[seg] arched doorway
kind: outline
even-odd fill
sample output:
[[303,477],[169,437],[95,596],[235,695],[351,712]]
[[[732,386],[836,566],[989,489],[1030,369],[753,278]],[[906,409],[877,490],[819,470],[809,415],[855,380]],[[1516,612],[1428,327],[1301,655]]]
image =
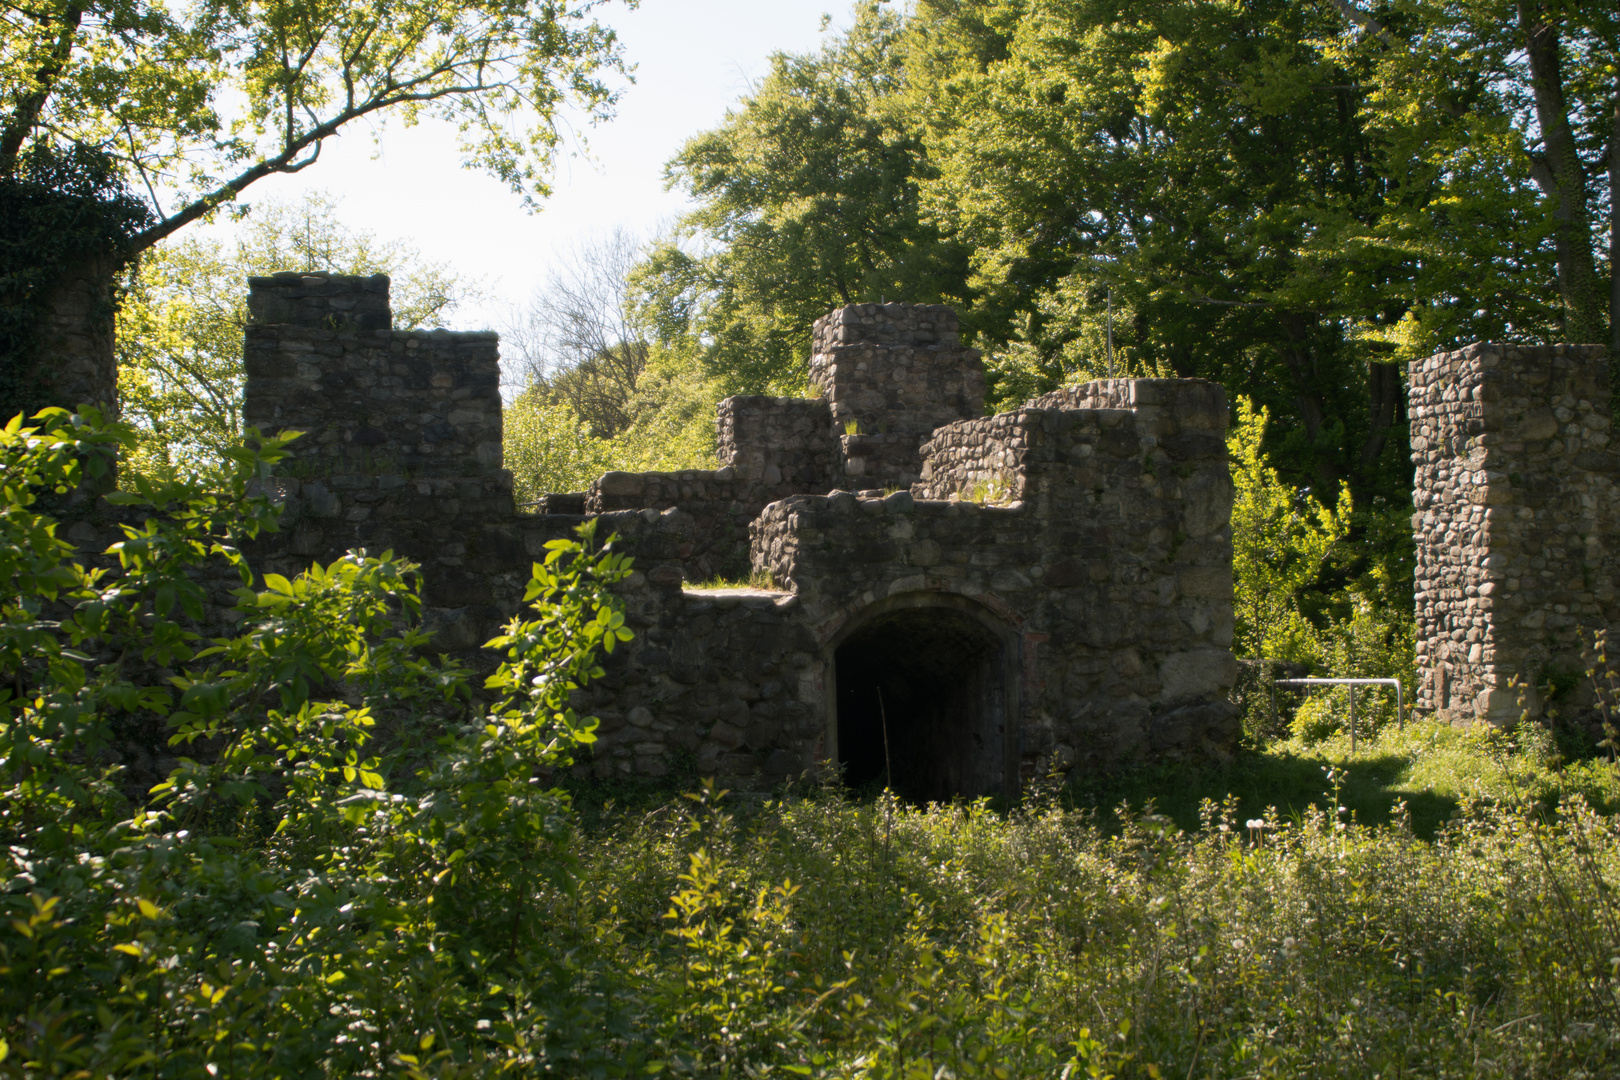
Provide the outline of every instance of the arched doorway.
[[858,788],[889,783],[902,798],[919,802],[1015,792],[1017,781],[1014,735],[1017,662],[1015,636],[979,606],[956,596],[916,594],[894,598],[867,610],[838,636],[831,649],[834,691],[828,727],[847,784]]

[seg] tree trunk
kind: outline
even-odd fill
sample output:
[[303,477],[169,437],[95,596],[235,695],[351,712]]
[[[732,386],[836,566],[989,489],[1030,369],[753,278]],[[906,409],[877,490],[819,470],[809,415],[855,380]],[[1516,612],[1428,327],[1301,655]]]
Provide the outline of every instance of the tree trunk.
[[1363,446],[1360,462],[1361,474],[1369,477],[1376,465],[1386,443],[1388,434],[1396,420],[1400,402],[1404,394],[1399,368],[1396,364],[1372,362],[1368,363],[1368,433]]
[[1519,0],[1520,27],[1525,41],[1537,117],[1544,150],[1532,163],[1532,177],[1553,205],[1554,235],[1559,288],[1565,312],[1564,336],[1569,342],[1594,343],[1608,340],[1606,302],[1596,268],[1590,225],[1588,184],[1570,123],[1562,81],[1559,28],[1546,19],[1535,0]]
[[1610,270],[1609,286],[1610,350],[1611,363],[1620,362],[1620,75],[1616,77],[1612,124],[1608,155],[1610,230],[1609,262]]
[[1281,356],[1293,379],[1297,391],[1296,404],[1307,435],[1313,446],[1314,468],[1318,488],[1317,497],[1324,505],[1330,507],[1336,504],[1341,475],[1336,463],[1320,450],[1319,439],[1326,422],[1326,412],[1322,398],[1315,385],[1316,368],[1312,329],[1307,316],[1285,315],[1281,321],[1289,342],[1280,349]]

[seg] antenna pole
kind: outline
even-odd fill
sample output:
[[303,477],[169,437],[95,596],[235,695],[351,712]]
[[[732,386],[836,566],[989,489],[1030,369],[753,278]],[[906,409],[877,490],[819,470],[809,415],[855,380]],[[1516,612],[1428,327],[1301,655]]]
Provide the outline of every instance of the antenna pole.
[[1107,377],[1114,378],[1114,353],[1113,330],[1112,297],[1112,289],[1110,285],[1107,294]]

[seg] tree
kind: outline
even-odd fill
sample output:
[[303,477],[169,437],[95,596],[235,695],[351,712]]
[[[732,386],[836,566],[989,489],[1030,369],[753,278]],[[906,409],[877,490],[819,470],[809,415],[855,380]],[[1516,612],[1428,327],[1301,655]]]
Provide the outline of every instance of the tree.
[[1324,53],[1318,41],[1334,32],[1336,19],[1311,5],[1281,0],[1246,5],[1094,3],[1089,0],[994,0],[988,3],[921,4],[912,85],[936,174],[923,182],[924,216],[974,249],[974,277],[989,348],[1008,341],[1039,354],[1021,366],[1050,378],[1093,376],[1104,370],[1111,307],[1115,356],[1122,371],[1211,378],[1263,400],[1281,418],[1276,442],[1290,481],[1312,485],[1330,505],[1346,480],[1362,495],[1401,491],[1408,470],[1388,438],[1399,416],[1400,387],[1385,340],[1411,306],[1399,289],[1414,273],[1415,254],[1379,231],[1391,190],[1356,104],[1355,74]]
[[149,251],[136,268],[118,318],[119,387],[126,417],[135,425],[139,438],[124,467],[136,474],[194,473],[219,463],[224,449],[240,440],[244,378],[242,344],[247,319],[245,285],[247,276],[291,269],[356,274],[389,273],[395,325],[404,328],[430,326],[469,297],[470,287],[443,264],[426,263],[406,244],[344,229],[337,221],[337,201],[317,192],[294,204],[267,204],[256,208],[234,246],[211,239],[189,238]]
[[717,128],[694,137],[666,167],[670,183],[686,188],[699,207],[681,219],[676,237],[655,249],[637,279],[664,340],[698,339],[708,367],[734,392],[799,392],[805,383],[811,322],[832,308],[851,303],[901,299],[919,302],[963,299],[967,256],[918,217],[917,180],[926,165],[912,122],[898,95],[905,73],[901,19],[874,0],[860,0],[851,29],[812,55],[775,54],[770,73]]
[[1300,604],[1300,594],[1317,581],[1336,541],[1344,536],[1352,509],[1347,488],[1335,508],[1325,507],[1283,483],[1265,457],[1262,447],[1269,414],[1240,396],[1235,421],[1227,438],[1234,489],[1232,523],[1235,637],[1235,650],[1246,657],[1308,662],[1317,659],[1318,645]]
[[547,401],[540,394],[524,393],[503,410],[503,467],[513,474],[514,498],[520,508],[531,507],[545,494],[583,491],[591,481],[613,467],[608,454],[610,443],[592,436],[568,405]]
[[599,438],[611,438],[632,423],[629,407],[650,357],[650,344],[632,303],[630,277],[641,255],[641,242],[620,228],[607,237],[585,243],[573,251],[560,270],[552,271],[545,285],[532,298],[528,308],[503,337],[506,344],[516,355],[520,384],[539,401],[562,403]]
[[577,247],[560,272],[554,272],[504,337],[515,356],[520,393],[504,413],[505,467],[512,472],[519,503],[532,503],[546,493],[577,491],[607,470],[669,470],[715,466],[714,409],[722,394],[718,381],[705,375],[690,340],[658,341],[649,325],[648,311],[634,284],[644,247],[633,235],[620,230]]
[[91,153],[114,161],[148,201],[155,220],[131,239],[130,250],[138,253],[232,200],[266,176],[300,171],[317,161],[323,143],[361,119],[378,126],[392,116],[410,125],[426,115],[457,124],[465,161],[487,169],[529,198],[546,194],[545,174],[560,139],[555,110],[571,99],[596,119],[607,115],[616,97],[600,72],[624,69],[616,36],[590,16],[600,0],[333,0],[271,0],[179,6],[140,0],[44,0],[9,10],[0,27],[0,180],[16,175],[30,144]]
[[[1515,223],[1517,229],[1537,231],[1549,240],[1555,257],[1556,281],[1563,341],[1606,342],[1620,355],[1620,280],[1614,253],[1620,246],[1620,221],[1614,213],[1620,189],[1620,15],[1611,4],[1589,0],[1405,0],[1370,14],[1347,0],[1335,0],[1339,11],[1360,34],[1345,50],[1359,52],[1374,90],[1365,111],[1416,170],[1432,172],[1450,197],[1436,203],[1463,206],[1496,203],[1508,192],[1530,199],[1533,208]],[[1452,183],[1452,170],[1464,163],[1457,151],[1499,159],[1502,176],[1498,186],[1477,190]],[[1606,275],[1598,252],[1607,247]],[[1458,128],[1475,135],[1459,141]],[[1606,168],[1608,184],[1598,183]]]

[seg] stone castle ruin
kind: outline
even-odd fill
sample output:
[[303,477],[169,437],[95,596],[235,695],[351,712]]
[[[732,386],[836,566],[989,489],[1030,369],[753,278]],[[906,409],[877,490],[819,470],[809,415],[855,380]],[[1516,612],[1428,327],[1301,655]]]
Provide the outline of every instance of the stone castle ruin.
[[[502,460],[497,341],[493,334],[391,330],[386,279],[284,274],[250,280],[245,422],[262,430],[304,430],[277,496],[285,502],[283,533],[254,555],[263,569],[290,572],[353,547],[395,550],[423,564],[427,614],[440,648],[474,649],[519,608],[532,560],[591,516],[637,559],[623,593],[635,638],[606,661],[607,674],[578,704],[602,720],[590,768],[604,775],[661,776],[682,756],[733,785],[780,782],[834,760],[853,784],[891,776],[896,790],[914,800],[1008,792],[1049,769],[1218,752],[1234,741],[1230,487],[1224,439],[1228,409],[1220,386],[1196,380],[1110,379],[1060,391],[985,418],[980,356],[960,344],[955,314],[941,305],[849,305],[816,322],[810,371],[817,398],[731,397],[718,407],[719,470],[603,475],[586,492],[548,495],[536,515],[516,512]],[[695,590],[690,583],[753,571],[768,574],[772,589]]]
[[1409,393],[1415,480],[1413,529],[1416,540],[1415,605],[1419,677],[1416,707],[1452,719],[1503,724],[1544,713],[1543,689],[1549,684],[1562,692],[1557,706],[1569,717],[1591,709],[1585,649],[1594,631],[1620,626],[1620,474],[1611,441],[1609,367],[1600,346],[1521,346],[1481,344],[1432,356],[1411,368]]
[[[274,494],[284,504],[283,531],[249,552],[261,570],[291,573],[356,547],[394,550],[423,564],[425,616],[440,649],[472,655],[520,607],[532,560],[591,517],[635,556],[636,573],[621,587],[634,637],[576,705],[601,718],[600,739],[584,766],[600,775],[661,776],[683,760],[732,786],[771,784],[836,761],[855,785],[883,778],[913,800],[1012,792],[1048,770],[1220,754],[1235,741],[1231,503],[1222,388],[1200,380],[1107,379],[1061,390],[987,418],[979,354],[960,344],[954,313],[942,306],[853,304],[816,321],[809,372],[815,398],[730,397],[717,408],[718,470],[603,474],[587,491],[546,495],[537,513],[518,513],[502,460],[502,405],[495,334],[392,330],[386,278],[283,274],[250,280],[244,421],[263,430],[304,430]],[[1505,723],[1548,708],[1541,687],[1560,689],[1563,712],[1582,711],[1583,634],[1620,624],[1620,462],[1611,449],[1608,368],[1600,347],[1477,345],[1414,362],[1409,373],[1416,539],[1417,709],[1455,720]],[[695,589],[692,583],[753,572],[770,588]],[[84,521],[68,533],[86,549],[106,545]]]

